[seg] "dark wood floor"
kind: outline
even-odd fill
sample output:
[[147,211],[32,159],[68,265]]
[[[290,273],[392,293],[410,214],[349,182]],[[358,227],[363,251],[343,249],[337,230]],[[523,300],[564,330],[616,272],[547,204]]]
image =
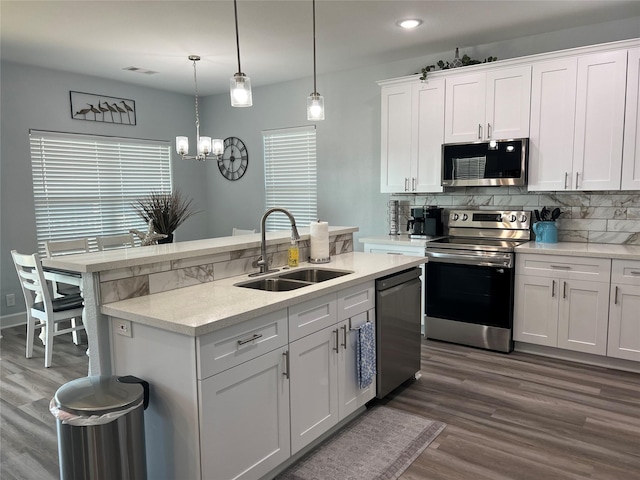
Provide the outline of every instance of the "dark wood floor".
[[[426,340],[422,349],[422,378],[395,392],[381,403],[432,419],[447,422],[447,427],[402,476],[399,480],[496,480],[509,479],[520,480],[581,479],[640,480],[640,375],[584,365],[514,352],[508,355]],[[14,327],[2,331],[0,371],[1,463],[0,476],[2,480],[25,479],[33,480],[58,479],[56,428],[54,419],[48,411],[49,402],[58,387],[70,380],[86,375],[87,363],[84,347],[75,347],[67,336],[58,337],[52,367],[46,370],[43,365],[43,350],[39,345],[33,359],[24,359],[24,327]]]

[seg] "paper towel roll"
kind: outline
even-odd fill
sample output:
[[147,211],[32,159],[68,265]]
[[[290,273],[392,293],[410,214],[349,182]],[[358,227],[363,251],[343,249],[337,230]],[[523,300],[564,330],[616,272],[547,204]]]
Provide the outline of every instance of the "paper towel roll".
[[318,221],[310,224],[310,262],[319,261],[328,261],[330,257],[329,252],[329,239],[328,222],[322,222]]

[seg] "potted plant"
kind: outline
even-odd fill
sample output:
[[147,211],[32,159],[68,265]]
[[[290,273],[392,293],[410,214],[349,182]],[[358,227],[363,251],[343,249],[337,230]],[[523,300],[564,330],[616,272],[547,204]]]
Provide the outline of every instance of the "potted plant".
[[167,238],[158,240],[158,243],[171,243],[173,240],[173,233],[185,220],[199,212],[194,207],[192,199],[186,197],[177,190],[174,189],[171,193],[166,193],[153,191],[146,195],[135,200],[132,206],[135,211],[146,223],[153,222],[153,228],[156,233],[167,235]]

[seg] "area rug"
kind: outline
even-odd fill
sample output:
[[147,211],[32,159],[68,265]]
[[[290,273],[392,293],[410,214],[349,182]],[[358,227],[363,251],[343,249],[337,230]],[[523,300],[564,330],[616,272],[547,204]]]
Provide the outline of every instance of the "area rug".
[[334,436],[325,441],[280,475],[276,480],[396,480],[447,425],[384,406],[375,406],[357,418]]

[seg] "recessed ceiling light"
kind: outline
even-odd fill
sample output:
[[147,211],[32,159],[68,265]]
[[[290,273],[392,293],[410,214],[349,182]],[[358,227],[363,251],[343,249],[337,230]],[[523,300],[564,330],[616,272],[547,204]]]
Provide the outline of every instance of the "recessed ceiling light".
[[407,29],[412,29],[417,27],[423,23],[424,22],[420,19],[405,19],[397,22],[397,25],[402,28]]
[[152,75],[158,73],[158,72],[133,66],[131,66],[123,68],[123,70],[138,73],[149,75]]

